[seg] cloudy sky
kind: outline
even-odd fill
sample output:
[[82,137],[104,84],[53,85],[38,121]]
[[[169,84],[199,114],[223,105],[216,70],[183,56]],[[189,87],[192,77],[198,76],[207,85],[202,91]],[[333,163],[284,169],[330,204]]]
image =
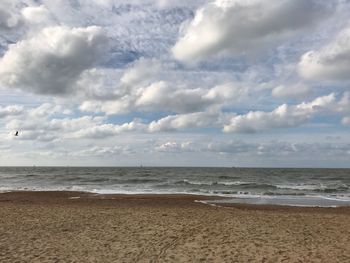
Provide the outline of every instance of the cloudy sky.
[[[0,165],[94,165],[219,166],[350,167],[350,1],[346,0],[177,0],[0,0]],[[13,136],[18,129],[19,137]]]

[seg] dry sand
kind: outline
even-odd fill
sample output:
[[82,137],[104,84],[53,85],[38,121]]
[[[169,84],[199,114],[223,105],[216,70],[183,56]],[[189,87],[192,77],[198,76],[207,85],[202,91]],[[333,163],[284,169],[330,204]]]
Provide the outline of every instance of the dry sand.
[[89,194],[70,192],[19,192],[0,194],[0,262],[183,262],[350,262],[350,208],[291,208],[272,206],[253,206],[215,207],[193,202],[206,197],[190,196],[128,196],[118,195],[94,196]]

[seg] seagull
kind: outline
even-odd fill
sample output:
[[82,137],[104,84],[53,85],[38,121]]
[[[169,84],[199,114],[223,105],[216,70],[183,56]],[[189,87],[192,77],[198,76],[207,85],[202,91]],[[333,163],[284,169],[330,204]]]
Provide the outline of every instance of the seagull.
[[18,136],[19,132],[17,131],[16,130],[15,136]]

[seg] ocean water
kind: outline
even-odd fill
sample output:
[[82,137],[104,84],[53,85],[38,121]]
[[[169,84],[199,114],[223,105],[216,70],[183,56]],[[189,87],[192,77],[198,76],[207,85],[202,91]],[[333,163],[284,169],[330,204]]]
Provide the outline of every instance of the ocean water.
[[119,193],[126,194],[146,193],[163,194],[175,194],[173,193],[223,196],[232,197],[232,202],[259,203],[275,204],[279,200],[285,204],[296,204],[300,202],[305,205],[312,205],[325,203],[330,206],[335,205],[350,205],[350,169],[301,169],[259,168],[191,168],[185,167],[181,168],[169,167],[160,168],[146,167],[60,167],[0,167],[0,192],[21,190],[36,191],[44,190],[49,191],[59,190],[82,191],[105,194]]

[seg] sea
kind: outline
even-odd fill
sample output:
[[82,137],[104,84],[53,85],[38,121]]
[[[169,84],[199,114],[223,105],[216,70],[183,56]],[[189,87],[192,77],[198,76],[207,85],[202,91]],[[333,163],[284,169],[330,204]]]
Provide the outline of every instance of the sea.
[[0,167],[0,192],[17,191],[80,191],[101,194],[187,194],[217,196],[221,198],[213,203],[217,204],[221,202],[232,203],[269,204],[303,206],[350,206],[350,169],[325,169],[279,168],[240,168],[236,167],[228,168],[180,167]]

